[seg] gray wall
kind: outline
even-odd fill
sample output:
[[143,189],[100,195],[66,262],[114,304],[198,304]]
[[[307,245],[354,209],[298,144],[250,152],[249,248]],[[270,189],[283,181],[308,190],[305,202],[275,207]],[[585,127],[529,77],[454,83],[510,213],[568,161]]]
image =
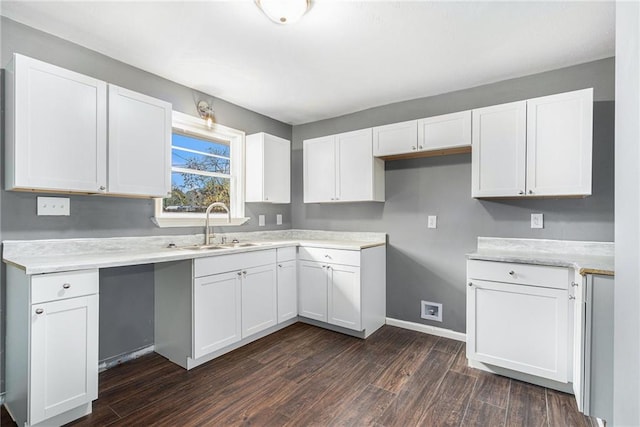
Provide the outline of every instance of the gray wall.
[[[292,212],[294,228],[388,232],[387,263],[387,313],[389,317],[466,332],[465,254],[475,250],[477,236],[484,236],[606,241],[613,241],[613,227],[614,59],[610,58],[577,66],[446,94],[389,105],[319,122],[293,127],[293,198]],[[584,199],[479,201],[471,197],[471,171],[470,154],[385,162],[386,203],[302,204],[302,140],[309,138],[373,126],[430,116],[578,89],[595,87],[594,122],[593,196]],[[443,303],[443,323],[420,319],[420,300]],[[540,230],[530,230],[530,213],[544,213],[545,228]],[[428,230],[426,226],[428,215],[438,215],[438,228]]]
[[[217,123],[245,131],[248,134],[263,131],[291,140],[291,126],[146,72],[77,45],[0,16],[0,66],[6,67],[14,51],[133,90],[171,102],[175,110],[197,116],[194,99],[212,100]],[[148,219],[155,214],[152,200],[90,196],[71,196],[71,217],[36,217],[36,198],[39,194],[0,191],[0,240],[93,237],[160,235],[202,233],[202,227],[190,228],[158,228]],[[153,269],[146,267],[111,269],[101,271],[100,306],[100,355],[102,359],[140,348],[153,342]],[[291,228],[290,205],[247,204],[245,215],[252,218],[248,224],[237,227],[216,228],[215,232],[226,231],[257,231],[257,214],[266,214],[267,225],[259,230]],[[4,278],[0,283],[0,308],[4,299]],[[275,226],[276,213],[283,214],[283,225]],[[4,361],[4,344],[0,340],[0,354]],[[2,375],[0,379],[0,390],[4,389]],[[5,329],[2,321],[0,329]]]
[[640,321],[640,168],[640,72],[640,2],[617,2],[616,7],[616,139],[615,144],[616,156],[615,189],[618,196],[615,202],[615,237],[616,247],[614,321],[614,393],[613,426],[640,426]]

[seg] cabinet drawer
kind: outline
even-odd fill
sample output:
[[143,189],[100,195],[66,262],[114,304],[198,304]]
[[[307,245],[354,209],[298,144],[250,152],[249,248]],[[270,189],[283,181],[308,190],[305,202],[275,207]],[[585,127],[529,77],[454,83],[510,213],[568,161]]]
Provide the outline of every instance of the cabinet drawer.
[[296,258],[296,249],[295,245],[290,247],[278,248],[277,251],[277,262],[282,262],[286,261],[295,260]]
[[58,300],[99,293],[98,292],[99,277],[97,268],[92,270],[85,270],[37,275],[31,276],[31,300],[32,304]]
[[276,263],[276,249],[270,249],[243,253],[215,256],[204,258],[198,258],[194,260],[194,277],[198,277],[244,269],[257,266]]
[[563,267],[556,267],[537,265],[513,263],[475,260],[468,260],[467,265],[467,274],[469,279],[473,279],[529,285],[560,289],[567,289],[570,281],[570,269]]
[[299,247],[298,258],[301,260],[305,260],[338,264],[358,266],[360,265],[360,250],[354,250],[329,249],[313,247]]

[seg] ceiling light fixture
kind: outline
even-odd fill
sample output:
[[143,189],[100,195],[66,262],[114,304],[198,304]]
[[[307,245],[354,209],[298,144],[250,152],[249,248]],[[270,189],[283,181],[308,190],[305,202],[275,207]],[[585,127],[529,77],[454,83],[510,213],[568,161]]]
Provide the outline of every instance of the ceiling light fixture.
[[295,23],[297,21],[307,12],[310,6],[310,0],[255,0],[259,8],[273,21],[279,24],[283,25]]
[[212,127],[214,118],[214,111],[212,107],[206,101],[202,100],[197,103],[197,110],[201,118],[205,119],[207,125],[210,129]]

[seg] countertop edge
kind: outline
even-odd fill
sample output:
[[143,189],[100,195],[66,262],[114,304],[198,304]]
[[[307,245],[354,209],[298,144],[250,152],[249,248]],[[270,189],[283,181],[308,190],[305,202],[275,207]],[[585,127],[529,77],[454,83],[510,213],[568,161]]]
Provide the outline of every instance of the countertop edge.
[[479,260],[503,262],[512,262],[517,263],[572,268],[578,271],[580,275],[595,274],[612,276],[616,275],[613,269],[605,268],[601,266],[594,262],[576,260],[577,257],[570,254],[558,254],[552,258],[547,254],[543,257],[536,258],[535,254],[519,255],[511,253],[490,253],[492,254],[474,252],[474,253],[465,254],[468,260]]

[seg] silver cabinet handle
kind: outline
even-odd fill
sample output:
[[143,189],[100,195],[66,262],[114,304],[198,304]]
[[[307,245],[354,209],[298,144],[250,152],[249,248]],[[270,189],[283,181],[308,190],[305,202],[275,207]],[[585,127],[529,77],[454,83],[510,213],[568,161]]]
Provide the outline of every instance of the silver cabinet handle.
[[330,259],[331,259],[331,256],[327,254],[323,257]]
[[576,287],[580,285],[576,282],[572,282],[571,285],[572,287]]
[[278,264],[278,267],[282,268],[282,264]]
[[525,192],[521,190],[521,192],[520,190],[518,194],[520,195],[524,195],[525,193]]
[[245,277],[247,273],[246,271],[242,271],[242,273]]
[[533,194],[535,193],[531,190],[529,190],[528,192],[529,194]]
[[105,186],[101,186],[98,188],[102,191],[106,190],[106,187]]
[[40,308],[36,309],[35,312],[36,314],[40,314],[44,313],[44,310]]
[[507,273],[512,276],[515,275],[515,272],[512,270]]
[[472,287],[473,285],[472,281],[471,283],[470,281],[468,284],[469,287]]
[[569,296],[569,300],[574,300],[577,298],[575,296],[571,295]]
[[416,146],[412,146],[412,148],[411,146],[412,150],[416,150]]
[[242,274],[242,272],[237,272],[237,276],[241,276]]
[[420,144],[419,149],[423,149],[423,146],[421,145]]
[[69,289],[71,286],[72,285],[68,283],[64,283],[62,287],[65,289]]

